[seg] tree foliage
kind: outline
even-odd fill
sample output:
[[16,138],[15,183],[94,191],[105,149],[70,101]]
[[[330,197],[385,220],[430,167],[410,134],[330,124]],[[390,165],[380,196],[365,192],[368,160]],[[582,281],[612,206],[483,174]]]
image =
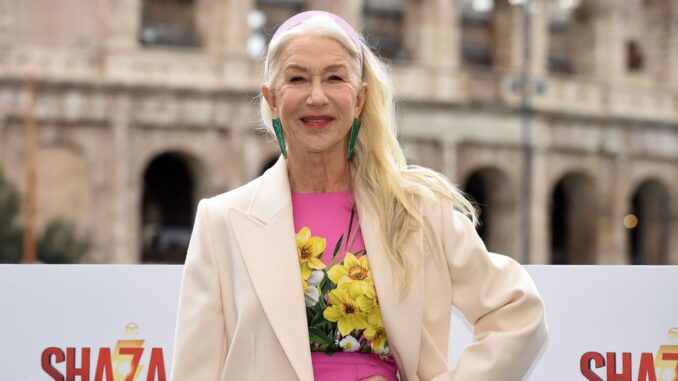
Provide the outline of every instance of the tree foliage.
[[[89,240],[78,236],[74,224],[64,219],[49,220],[39,237],[37,245],[37,255],[40,262],[53,264],[76,263],[81,260],[91,247]],[[21,198],[16,188],[6,179],[0,170],[0,263],[16,263],[21,262],[23,246],[23,231],[18,220],[20,213]]]

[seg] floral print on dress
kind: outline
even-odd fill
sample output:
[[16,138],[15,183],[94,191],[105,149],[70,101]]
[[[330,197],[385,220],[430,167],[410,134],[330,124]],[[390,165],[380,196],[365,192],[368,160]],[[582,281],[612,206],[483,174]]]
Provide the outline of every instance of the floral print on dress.
[[331,354],[335,352],[349,352],[376,353],[385,359],[391,356],[377,296],[368,260],[364,249],[353,252],[344,250],[345,255],[341,262],[335,263],[344,241],[344,234],[340,238],[332,253],[332,260],[327,267],[321,259],[326,253],[326,238],[313,235],[309,227],[305,226],[296,234],[297,250],[301,271],[311,350]]

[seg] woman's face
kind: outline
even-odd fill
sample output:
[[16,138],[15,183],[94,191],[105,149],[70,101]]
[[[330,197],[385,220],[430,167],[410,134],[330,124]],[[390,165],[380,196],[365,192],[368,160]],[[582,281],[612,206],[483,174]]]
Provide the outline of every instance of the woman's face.
[[315,36],[299,36],[291,39],[282,47],[278,60],[273,88],[262,86],[262,93],[272,110],[275,118],[280,118],[289,153],[292,157],[318,153],[336,155],[345,159],[347,148],[347,135],[354,119],[359,116],[364,104],[367,88],[366,84],[361,82],[360,76],[357,72],[357,65],[349,53],[340,43],[329,37]]

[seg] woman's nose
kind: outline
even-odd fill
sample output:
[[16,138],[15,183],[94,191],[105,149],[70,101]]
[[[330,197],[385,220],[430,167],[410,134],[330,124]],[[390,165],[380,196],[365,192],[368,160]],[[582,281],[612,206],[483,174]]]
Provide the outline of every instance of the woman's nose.
[[307,105],[322,105],[327,104],[328,100],[324,91],[321,79],[314,78],[311,82],[311,86],[310,93],[307,99]]

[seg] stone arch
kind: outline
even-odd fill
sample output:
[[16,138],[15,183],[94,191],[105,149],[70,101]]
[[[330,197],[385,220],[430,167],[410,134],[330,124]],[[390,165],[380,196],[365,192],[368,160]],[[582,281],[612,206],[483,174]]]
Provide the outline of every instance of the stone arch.
[[157,155],[146,165],[142,178],[141,205],[142,258],[142,262],[180,263],[184,262],[193,223],[197,198],[196,191],[199,172],[196,170],[197,160],[189,155],[176,151],[166,151]]
[[670,200],[668,188],[660,181],[655,179],[647,179],[638,185],[633,192],[629,201],[630,213],[625,217],[624,224],[628,231],[628,238],[629,242],[628,257],[631,264],[638,264],[655,265],[668,263],[668,252],[670,236]]
[[489,250],[516,257],[517,240],[519,236],[514,229],[517,216],[517,207],[516,196],[512,189],[511,182],[506,173],[495,167],[482,167],[470,173],[465,182],[464,189],[476,202],[479,209],[479,215],[481,223],[478,228],[478,232]]
[[195,196],[194,203],[206,195],[206,190],[209,188],[207,179],[213,170],[212,166],[206,152],[200,152],[198,147],[192,145],[174,142],[170,143],[165,142],[161,142],[142,152],[134,161],[134,169],[135,183],[142,189],[144,175],[150,163],[156,158],[164,154],[172,154],[180,157],[183,162],[188,168],[194,179],[195,183]]
[[595,195],[595,185],[592,178],[580,172],[569,172],[559,178],[552,190],[550,208],[551,264],[591,264],[596,263],[597,233],[597,219]]

